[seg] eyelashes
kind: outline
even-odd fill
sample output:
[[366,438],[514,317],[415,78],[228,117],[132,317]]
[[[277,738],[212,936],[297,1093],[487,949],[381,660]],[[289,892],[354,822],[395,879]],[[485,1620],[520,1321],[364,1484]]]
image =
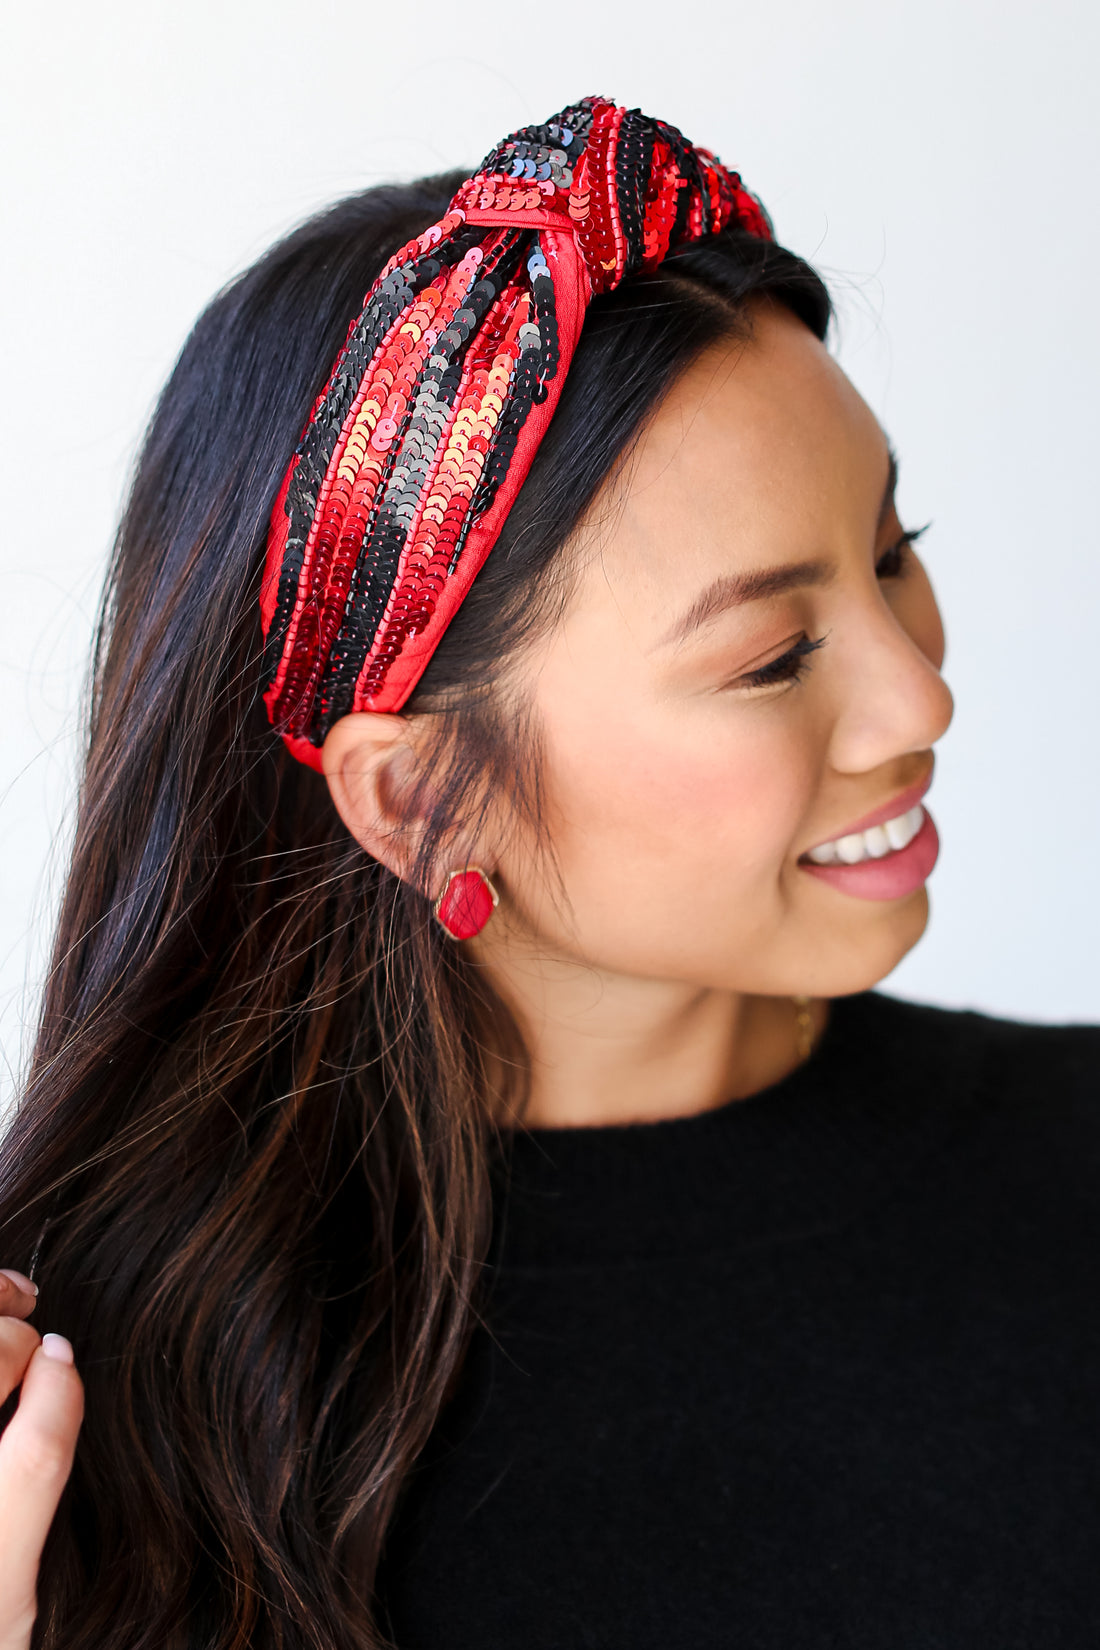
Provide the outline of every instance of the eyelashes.
[[808,656],[825,644],[826,636],[815,639],[803,636],[786,652],[759,669],[741,675],[730,685],[760,687],[799,679],[808,667]]
[[[728,685],[732,687],[766,687],[799,680],[809,668],[809,656],[822,646],[827,638],[827,634],[817,638],[803,636],[788,650],[764,666],[741,675]],[[930,521],[919,528],[906,531],[879,559],[875,567],[876,576],[881,579],[891,579],[903,577],[911,560],[911,547],[931,526]]]
[[930,522],[917,529],[907,531],[891,546],[887,549],[876,564],[876,575],[880,578],[894,578],[902,576],[906,570],[911,559],[910,548],[931,526]]

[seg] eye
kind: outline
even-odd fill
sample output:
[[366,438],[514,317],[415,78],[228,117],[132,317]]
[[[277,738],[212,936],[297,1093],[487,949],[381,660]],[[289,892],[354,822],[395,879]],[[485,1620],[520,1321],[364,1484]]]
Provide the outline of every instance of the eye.
[[767,687],[778,683],[798,680],[809,667],[809,655],[825,644],[826,636],[812,639],[804,635],[788,650],[762,667],[737,677],[727,685],[731,687]]
[[880,578],[895,578],[903,576],[906,571],[911,559],[909,554],[910,546],[926,532],[931,523],[927,523],[919,529],[907,531],[892,545],[885,551],[876,564],[876,576]]

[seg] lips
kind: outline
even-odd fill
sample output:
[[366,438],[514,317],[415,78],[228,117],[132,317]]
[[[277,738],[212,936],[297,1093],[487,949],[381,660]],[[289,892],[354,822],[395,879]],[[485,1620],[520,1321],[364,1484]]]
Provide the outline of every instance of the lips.
[[[920,801],[931,785],[931,770],[925,779],[897,795],[892,801],[853,822],[835,837],[817,844],[798,860],[799,868],[842,893],[869,900],[888,900],[904,897],[916,891],[927,879],[938,858],[939,840],[934,822]],[[827,864],[808,859],[808,853],[816,853],[820,859],[832,856]],[[902,827],[900,837],[905,845],[897,848],[891,839],[899,840],[895,825]],[[885,834],[880,827],[890,822],[891,831]],[[861,841],[861,833],[871,833]]]
[[[820,842],[813,844],[814,848],[822,846],[826,842],[835,842],[846,836],[857,834],[903,815],[917,806],[932,784],[933,772],[931,768],[924,778],[900,793],[895,798],[839,830]],[[806,856],[802,854],[798,863],[803,863]]]

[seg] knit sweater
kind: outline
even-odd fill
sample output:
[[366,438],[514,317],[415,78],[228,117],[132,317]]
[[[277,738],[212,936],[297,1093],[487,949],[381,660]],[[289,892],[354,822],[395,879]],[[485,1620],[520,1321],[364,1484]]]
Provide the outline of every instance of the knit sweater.
[[914,1004],[872,991],[836,1000],[814,1056],[775,1085],[701,1114],[636,1124],[517,1131],[508,1174],[498,1168],[488,1306],[452,1398],[409,1484],[382,1570],[382,1618],[403,1650],[1093,1650],[1100,1641],[1100,1026],[1042,1026]]

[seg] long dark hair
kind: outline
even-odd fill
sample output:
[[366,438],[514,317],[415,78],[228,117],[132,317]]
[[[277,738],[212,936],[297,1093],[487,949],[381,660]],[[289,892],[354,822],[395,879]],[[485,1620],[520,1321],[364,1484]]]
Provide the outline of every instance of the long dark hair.
[[[151,420],[115,546],[98,625],[77,830],[35,1050],[0,1163],[0,1257],[40,1281],[40,1318],[73,1341],[88,1400],[74,1471],[42,1558],[36,1643],[94,1650],[296,1650],[383,1646],[372,1603],[385,1535],[404,1482],[455,1382],[476,1314],[491,1229],[490,1156],[504,1145],[489,1102],[488,1050],[523,1084],[523,1046],[503,1007],[432,920],[421,877],[404,884],[362,851],[339,822],[322,778],[288,757],[259,704],[259,588],[268,510],[301,426],[367,287],[393,250],[440,217],[464,173],[458,171],[355,195],[304,224],[221,292],[194,327]],[[830,304],[819,278],[789,251],[729,229],[593,303],[553,422],[495,549],[407,710],[435,712],[434,811],[423,867],[449,825],[503,786],[537,820],[537,729],[494,689],[504,661],[554,615],[567,587],[567,541],[677,372],[714,339],[744,331],[748,299],[768,293],[824,337]]]

